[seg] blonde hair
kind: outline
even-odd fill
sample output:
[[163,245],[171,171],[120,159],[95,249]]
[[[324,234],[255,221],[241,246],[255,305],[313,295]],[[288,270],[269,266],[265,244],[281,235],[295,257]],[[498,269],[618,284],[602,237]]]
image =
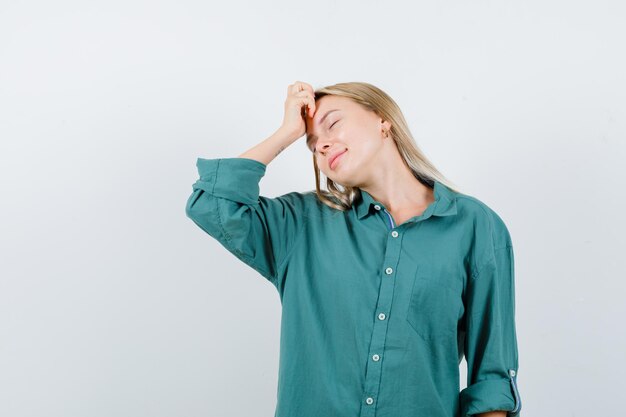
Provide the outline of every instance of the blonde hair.
[[[316,102],[324,96],[332,95],[350,98],[368,110],[373,111],[383,119],[390,122],[391,126],[389,133],[396,144],[401,156],[416,178],[422,183],[432,188],[435,179],[457,193],[461,191],[450,181],[435,167],[418,147],[409,129],[405,119],[399,107],[391,97],[379,88],[371,84],[363,82],[346,82],[320,88],[315,91],[315,98]],[[320,189],[320,179],[321,173],[317,164],[316,155],[312,154],[316,185],[316,193],[319,200],[328,206],[342,211],[350,208],[355,200],[361,197],[361,190],[357,187],[344,186],[326,177],[326,190]]]

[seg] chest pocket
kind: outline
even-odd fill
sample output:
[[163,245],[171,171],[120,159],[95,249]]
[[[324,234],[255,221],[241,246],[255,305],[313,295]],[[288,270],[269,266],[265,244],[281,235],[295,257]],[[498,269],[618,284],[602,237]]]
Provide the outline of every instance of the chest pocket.
[[459,321],[463,314],[464,308],[460,289],[455,289],[454,281],[446,281],[446,277],[436,273],[423,270],[418,266],[415,272],[406,319],[411,328],[423,339],[427,341],[446,341],[450,339],[455,340]]

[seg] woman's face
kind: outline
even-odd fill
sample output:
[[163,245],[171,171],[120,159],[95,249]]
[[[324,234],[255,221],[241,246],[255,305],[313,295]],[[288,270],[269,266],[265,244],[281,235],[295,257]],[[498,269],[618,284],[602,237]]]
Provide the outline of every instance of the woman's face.
[[[367,181],[366,176],[368,172],[375,172],[369,167],[375,167],[378,155],[383,145],[383,129],[388,130],[390,126],[388,122],[383,123],[381,119],[375,112],[367,110],[349,98],[331,95],[327,95],[316,101],[316,109],[312,119],[307,112],[306,123],[307,146],[315,155],[319,169],[330,179],[344,186],[356,186]],[[338,160],[332,160],[339,154]]]

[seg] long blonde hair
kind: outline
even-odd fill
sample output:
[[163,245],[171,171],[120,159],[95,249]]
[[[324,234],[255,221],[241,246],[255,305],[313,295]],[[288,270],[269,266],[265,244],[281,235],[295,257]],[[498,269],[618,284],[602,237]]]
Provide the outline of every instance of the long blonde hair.
[[[417,145],[410,131],[400,108],[392,98],[379,88],[371,84],[363,82],[346,82],[320,88],[315,91],[316,102],[326,95],[334,95],[349,98],[366,109],[373,111],[383,119],[389,121],[391,125],[390,134],[396,144],[402,158],[410,168],[414,176],[422,183],[432,188],[435,180],[440,182],[452,190],[458,192],[458,188],[441,173],[427,158]],[[312,154],[316,185],[316,193],[320,201],[334,209],[343,210],[349,209],[357,198],[361,197],[359,188],[341,185],[326,177],[326,190],[320,189],[320,181],[321,173],[317,164],[316,155]]]

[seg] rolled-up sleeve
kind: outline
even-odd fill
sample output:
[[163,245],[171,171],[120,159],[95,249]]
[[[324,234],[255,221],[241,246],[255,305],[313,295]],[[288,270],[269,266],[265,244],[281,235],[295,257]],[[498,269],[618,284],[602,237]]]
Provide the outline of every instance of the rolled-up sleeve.
[[198,158],[196,164],[200,178],[191,186],[193,190],[187,201],[186,208],[186,215],[203,230],[215,239],[230,252],[270,281],[274,286],[278,286],[278,275],[291,250],[302,231],[305,218],[303,194],[295,192],[288,193],[274,198],[260,196],[259,183],[266,170],[266,165],[257,160],[246,158],[222,158],[210,159]]
[[464,352],[467,364],[467,387],[460,392],[461,417],[467,417],[490,411],[500,410],[507,411],[507,417],[519,417],[522,404],[517,385],[518,359],[515,319],[514,255],[512,244],[507,245],[491,250],[488,259],[480,265],[469,280],[466,297],[466,335],[464,343]]

